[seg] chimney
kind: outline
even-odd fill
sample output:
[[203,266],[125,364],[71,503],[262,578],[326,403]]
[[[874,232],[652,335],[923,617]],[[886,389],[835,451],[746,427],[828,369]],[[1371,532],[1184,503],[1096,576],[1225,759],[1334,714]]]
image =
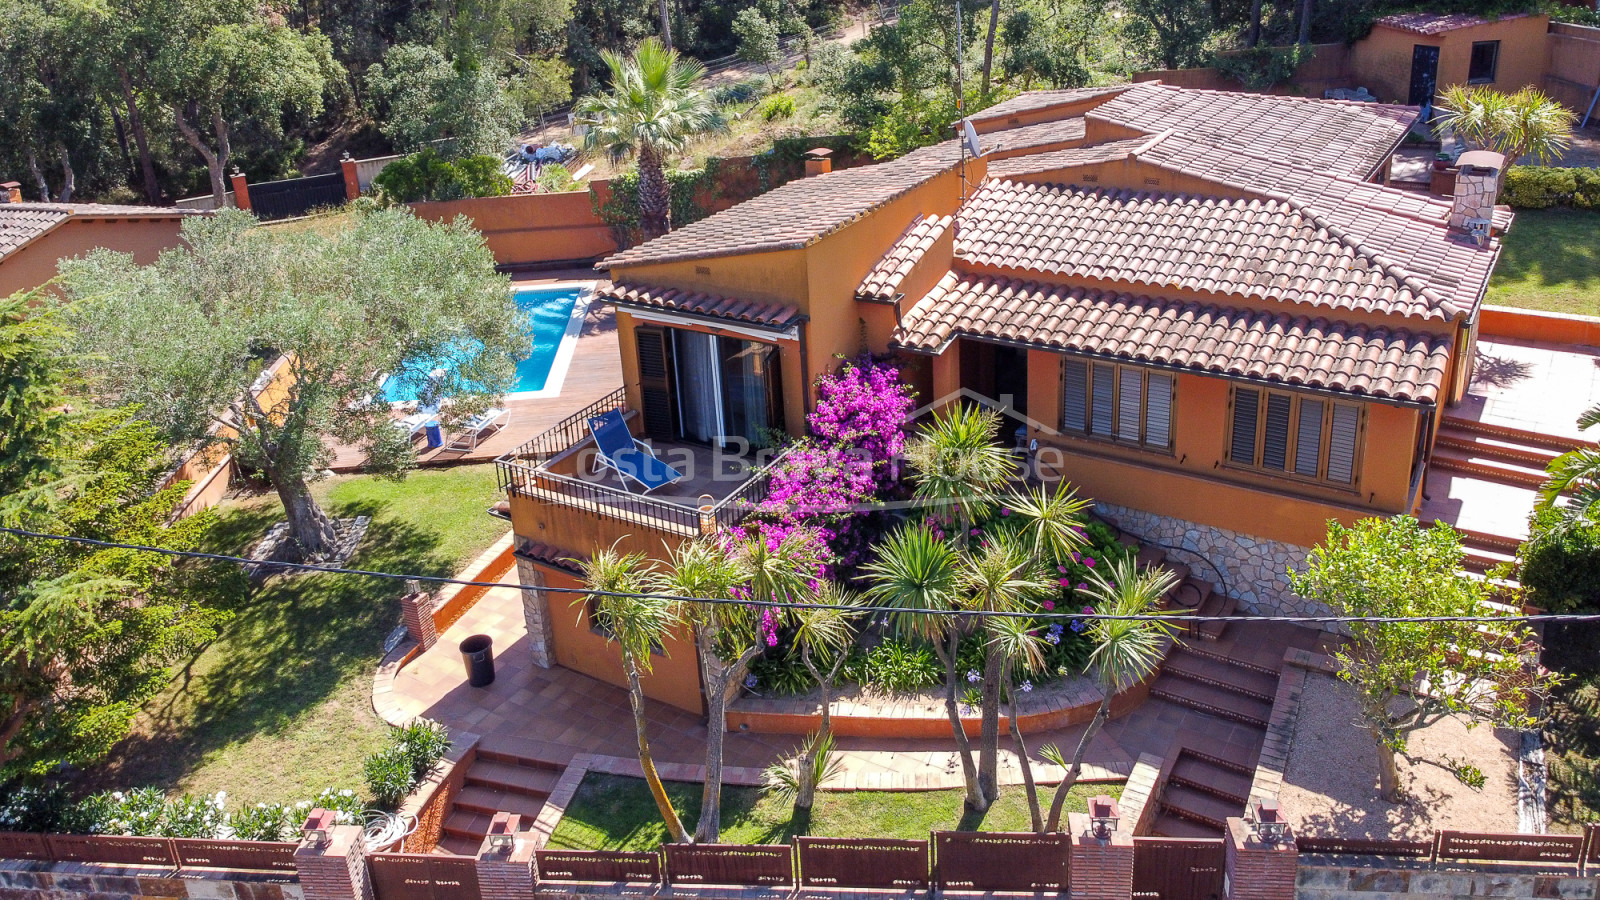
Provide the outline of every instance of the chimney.
[[11,181],[9,182],[0,183],[0,203],[18,203],[22,202],[21,186],[19,182]]
[[805,152],[805,176],[810,177],[831,172],[832,168],[831,157],[833,151],[825,147],[819,147]]
[[1488,242],[1500,176],[1505,160],[1502,154],[1484,150],[1474,150],[1461,155],[1457,162],[1458,170],[1455,181],[1449,227],[1451,231],[1468,235],[1481,246]]

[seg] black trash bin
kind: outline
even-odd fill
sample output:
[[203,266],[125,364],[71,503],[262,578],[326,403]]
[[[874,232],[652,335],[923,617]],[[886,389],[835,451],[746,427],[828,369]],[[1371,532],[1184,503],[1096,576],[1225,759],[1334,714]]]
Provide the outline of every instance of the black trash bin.
[[494,662],[492,651],[492,637],[480,634],[470,636],[462,641],[459,646],[467,672],[469,685],[473,687],[485,687],[493,683],[495,676]]

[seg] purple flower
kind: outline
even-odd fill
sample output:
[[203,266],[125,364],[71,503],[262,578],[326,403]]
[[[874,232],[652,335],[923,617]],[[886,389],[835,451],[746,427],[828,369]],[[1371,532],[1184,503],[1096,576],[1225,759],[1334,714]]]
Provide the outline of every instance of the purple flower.
[[974,536],[980,535],[982,532],[980,528],[975,527],[970,530],[969,535]]
[[1048,599],[1043,601],[1041,605],[1045,610],[1049,611],[1054,610],[1055,604],[1052,600],[1048,600]]
[[1091,557],[1084,556],[1082,561],[1086,566],[1091,568],[1095,566],[1095,560]]
[[1085,621],[1081,620],[1074,620],[1071,625],[1071,629],[1076,633],[1081,633],[1085,626]]
[[1088,590],[1088,584],[1080,582],[1076,586],[1076,590]]
[[1007,508],[1002,507],[999,514],[1003,517],[1008,517],[1012,512]]
[[748,689],[754,689],[758,684],[758,680],[757,676],[753,674],[748,674],[744,680],[744,687]]
[[1023,693],[1027,693],[1033,691],[1033,686],[1030,681],[1024,681],[1019,687]]
[[969,683],[975,683],[981,680],[981,674],[975,669],[969,669],[966,676]]
[[1058,565],[1057,568],[1059,573],[1065,574],[1069,571],[1066,566],[1062,565]]
[[1063,587],[1069,587],[1071,583],[1070,579],[1066,578],[1062,578],[1058,580],[1059,585]]

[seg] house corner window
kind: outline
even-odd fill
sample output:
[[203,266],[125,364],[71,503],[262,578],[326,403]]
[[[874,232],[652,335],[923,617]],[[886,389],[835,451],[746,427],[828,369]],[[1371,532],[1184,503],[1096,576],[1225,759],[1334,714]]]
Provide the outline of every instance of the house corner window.
[[1149,449],[1170,450],[1172,439],[1173,376],[1137,367],[1068,358],[1063,361],[1062,385],[1063,389],[1062,428],[1066,432]]
[[1496,79],[1498,56],[1500,41],[1482,41],[1473,43],[1470,57],[1468,79],[1469,83],[1476,84],[1493,83]]
[[1228,461],[1236,466],[1348,487],[1354,484],[1361,419],[1360,406],[1315,397],[1237,386],[1232,390],[1230,406],[1230,432],[1227,444]]

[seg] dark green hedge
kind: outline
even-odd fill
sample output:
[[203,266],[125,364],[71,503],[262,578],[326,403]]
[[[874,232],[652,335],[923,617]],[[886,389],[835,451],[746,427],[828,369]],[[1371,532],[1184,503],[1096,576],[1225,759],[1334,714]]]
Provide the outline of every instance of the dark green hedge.
[[1563,168],[1532,166],[1513,166],[1506,173],[1501,192],[1500,201],[1516,208],[1546,208],[1557,206],[1600,210],[1600,168]]
[[1600,525],[1565,516],[1560,510],[1549,510],[1535,517],[1531,528],[1532,536],[1522,549],[1521,582],[1531,592],[1531,602],[1554,612],[1600,610]]

